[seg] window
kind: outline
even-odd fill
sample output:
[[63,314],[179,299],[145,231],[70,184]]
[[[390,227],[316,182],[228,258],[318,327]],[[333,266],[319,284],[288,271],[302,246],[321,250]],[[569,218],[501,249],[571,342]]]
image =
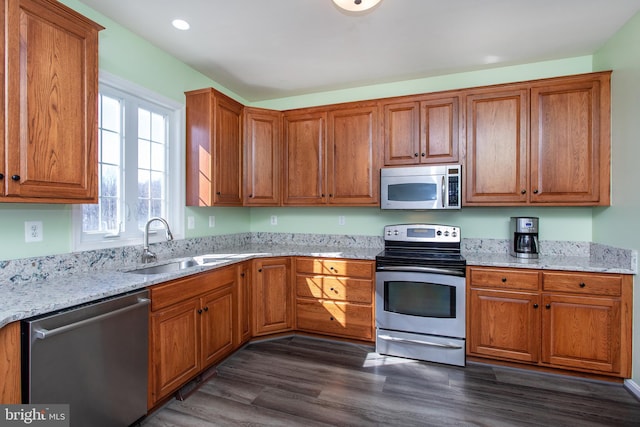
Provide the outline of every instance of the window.
[[85,249],[136,244],[142,243],[143,231],[147,220],[153,217],[163,217],[168,221],[176,238],[183,235],[181,205],[184,207],[182,153],[179,147],[183,146],[178,130],[181,107],[176,102],[164,100],[159,96],[112,77],[105,78],[101,75],[98,103],[98,149],[99,203],[79,206],[74,209],[75,249]]

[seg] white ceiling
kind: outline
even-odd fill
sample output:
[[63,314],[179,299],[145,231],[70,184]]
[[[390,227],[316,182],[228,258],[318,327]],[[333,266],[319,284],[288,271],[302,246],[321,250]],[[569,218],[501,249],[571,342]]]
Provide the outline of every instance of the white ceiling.
[[[85,4],[141,36],[250,102],[304,94],[419,78],[494,67],[593,54],[640,9],[640,0],[384,0],[370,12],[357,16],[343,14],[328,0],[80,0]],[[183,18],[191,24],[191,30],[182,33],[170,25],[173,18]]]

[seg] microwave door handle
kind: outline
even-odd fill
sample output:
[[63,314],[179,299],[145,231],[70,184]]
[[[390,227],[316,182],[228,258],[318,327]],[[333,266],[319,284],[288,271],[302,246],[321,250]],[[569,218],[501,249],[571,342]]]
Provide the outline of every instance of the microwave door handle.
[[442,201],[442,206],[444,209],[445,205],[445,190],[446,192],[445,185],[445,177],[443,174],[442,179],[441,191]]

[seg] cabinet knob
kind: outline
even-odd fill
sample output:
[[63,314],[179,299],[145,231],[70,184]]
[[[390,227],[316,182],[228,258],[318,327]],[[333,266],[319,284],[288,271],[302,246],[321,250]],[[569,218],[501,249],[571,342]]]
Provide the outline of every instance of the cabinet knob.
[[330,320],[333,321],[334,319],[334,317],[330,317]]
[[538,189],[537,189],[533,190],[534,195],[535,194],[538,194],[539,190],[538,192]]
[[325,194],[323,193],[322,192],[321,197],[325,197]]
[[202,309],[198,309],[197,312],[198,314],[202,314],[203,310]]
[[13,181],[18,181],[20,180],[20,176],[18,175],[12,175],[11,178]]
[[521,194],[526,194],[526,189],[522,189],[521,192]]
[[215,193],[218,195],[221,195],[221,192],[219,191]]
[[551,305],[550,304],[546,304],[545,307],[546,309],[550,309],[551,307]]
[[253,198],[253,194],[249,194],[248,198],[249,196],[249,198]]
[[205,306],[204,309],[205,312],[208,312],[209,309],[208,306]]
[[0,173],[0,180],[4,179],[4,174]]
[[258,272],[262,272],[262,271],[261,267],[259,270],[258,268]]
[[418,157],[419,155],[420,154],[416,152],[415,154],[414,152],[414,157]]
[[245,273],[244,272],[240,274],[241,277],[245,277]]
[[534,309],[536,309],[540,306],[536,303],[534,303],[533,306]]
[[581,282],[580,284],[579,282],[579,287],[583,288],[587,285],[583,282]]
[[426,153],[422,152],[424,153],[421,153],[422,158],[423,157],[426,157]]
[[330,192],[329,197],[333,197],[333,194],[331,193]]
[[508,282],[507,281],[507,278],[505,277],[504,277],[500,280],[504,283]]

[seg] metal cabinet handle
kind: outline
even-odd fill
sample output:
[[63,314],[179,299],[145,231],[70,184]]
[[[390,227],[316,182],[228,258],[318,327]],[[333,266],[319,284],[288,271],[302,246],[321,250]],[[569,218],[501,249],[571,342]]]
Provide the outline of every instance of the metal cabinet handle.
[[378,338],[388,341],[398,342],[427,345],[430,346],[440,347],[452,349],[460,349],[464,347],[448,344],[444,344],[432,342],[419,340],[406,339],[393,337],[386,335],[379,335]]
[[138,298],[138,302],[134,304],[112,311],[93,317],[69,324],[60,327],[52,330],[48,330],[43,328],[35,328],[34,330],[36,339],[44,339],[90,324],[130,311],[144,305],[150,305],[151,300],[147,298]]

